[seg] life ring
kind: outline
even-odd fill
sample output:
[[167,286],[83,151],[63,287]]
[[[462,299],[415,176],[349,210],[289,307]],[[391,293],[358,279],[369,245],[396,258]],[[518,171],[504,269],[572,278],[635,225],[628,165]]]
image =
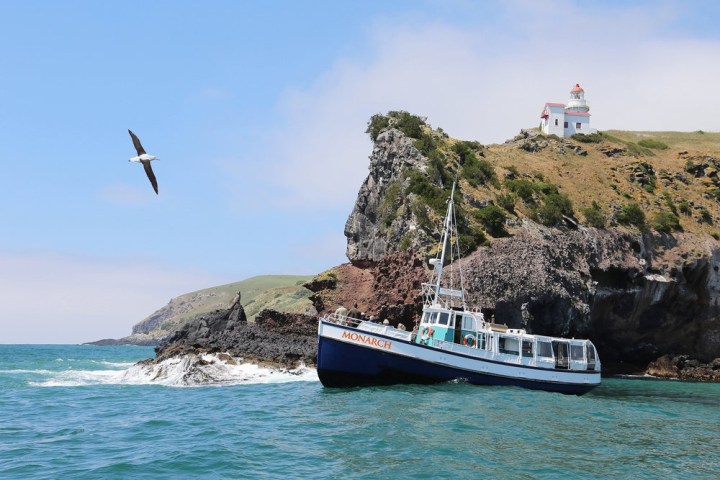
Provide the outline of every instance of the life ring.
[[463,345],[470,346],[468,347],[473,347],[475,344],[476,339],[475,338],[472,334],[467,334],[463,339]]

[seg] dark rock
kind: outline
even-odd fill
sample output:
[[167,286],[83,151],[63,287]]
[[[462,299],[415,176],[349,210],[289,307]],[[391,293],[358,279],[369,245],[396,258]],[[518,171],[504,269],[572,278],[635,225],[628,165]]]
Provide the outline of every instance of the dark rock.
[[688,355],[679,355],[667,354],[658,358],[649,364],[646,370],[647,374],[663,378],[677,378],[682,380],[703,381],[720,381],[720,357],[708,362],[702,362]]
[[234,308],[201,315],[192,319],[157,346],[155,363],[175,356],[204,353],[224,353],[232,357],[240,357],[247,361],[283,367],[295,367],[302,363],[310,366],[316,363],[317,337],[317,318],[296,314],[287,314],[266,310],[257,315],[255,324],[247,324],[243,307],[239,305]]

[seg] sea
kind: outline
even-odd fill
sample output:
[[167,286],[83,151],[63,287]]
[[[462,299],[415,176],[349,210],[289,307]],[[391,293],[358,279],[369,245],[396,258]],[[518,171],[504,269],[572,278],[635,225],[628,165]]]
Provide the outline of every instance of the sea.
[[231,366],[214,376],[211,383],[183,375],[182,365],[150,372],[134,364],[153,355],[152,348],[128,346],[50,345],[0,345],[0,479],[413,479],[560,479],[720,478],[720,385],[634,378],[604,378],[601,386],[581,397],[506,387],[485,387],[459,383],[343,389],[323,389],[313,369],[275,370],[242,364]]

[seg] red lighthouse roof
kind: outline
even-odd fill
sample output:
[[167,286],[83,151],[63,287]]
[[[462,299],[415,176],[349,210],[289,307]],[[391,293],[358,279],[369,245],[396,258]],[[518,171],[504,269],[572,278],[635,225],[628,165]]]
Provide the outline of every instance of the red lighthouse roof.
[[576,84],[571,91],[571,92],[584,91],[580,86],[579,84]]

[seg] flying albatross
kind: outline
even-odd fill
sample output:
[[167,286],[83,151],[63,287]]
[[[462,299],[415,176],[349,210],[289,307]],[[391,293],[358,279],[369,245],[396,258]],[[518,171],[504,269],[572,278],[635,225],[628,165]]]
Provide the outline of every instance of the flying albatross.
[[135,148],[137,152],[137,156],[130,158],[129,161],[142,163],[145,171],[149,179],[156,194],[158,194],[158,187],[156,178],[152,170],[151,163],[152,160],[159,160],[159,158],[152,155],[147,154],[141,144],[139,139],[129,128],[128,131],[132,139]]

